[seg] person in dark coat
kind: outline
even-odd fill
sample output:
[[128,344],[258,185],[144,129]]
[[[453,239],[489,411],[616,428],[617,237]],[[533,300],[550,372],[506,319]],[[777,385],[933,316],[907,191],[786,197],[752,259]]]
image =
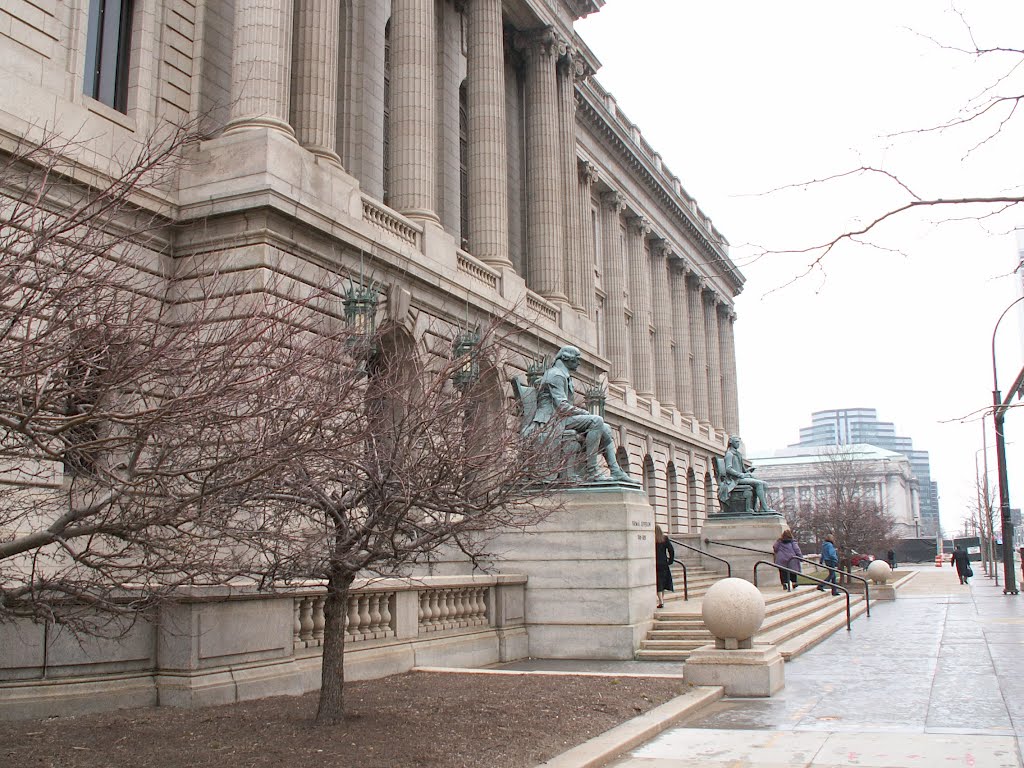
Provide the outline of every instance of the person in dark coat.
[[968,584],[968,580],[972,573],[970,566],[968,552],[958,545],[954,549],[950,558],[950,563],[955,566],[960,580],[960,584]]
[[658,600],[657,608],[664,608],[664,591],[674,591],[673,582],[670,566],[675,560],[672,544],[659,526],[655,526],[656,585]]
[[791,573],[781,570],[779,572],[783,589],[789,591],[797,587],[797,575],[800,571],[800,560],[795,558],[804,556],[791,531],[786,528],[773,546],[776,564],[797,572]]
[[[831,583],[831,587],[832,595],[835,596],[840,594],[836,587],[837,570],[839,563],[838,551],[835,545],[835,541],[832,535],[827,535],[822,545],[821,556],[821,562],[828,570],[828,575],[825,581]],[[824,591],[826,586],[819,584],[817,588],[818,591]]]

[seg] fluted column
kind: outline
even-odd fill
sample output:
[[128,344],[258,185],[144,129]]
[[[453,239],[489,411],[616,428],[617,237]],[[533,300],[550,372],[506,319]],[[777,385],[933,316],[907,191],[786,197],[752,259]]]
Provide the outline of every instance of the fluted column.
[[596,246],[591,219],[591,205],[592,187],[598,177],[597,167],[589,161],[580,160],[577,165],[578,181],[578,214],[582,232],[581,247],[581,264],[575,276],[579,283],[579,292],[582,302],[582,310],[586,317],[593,318],[595,314],[595,278]]
[[629,304],[632,311],[631,331],[632,371],[632,385],[639,395],[649,397],[654,394],[652,349],[650,333],[651,316],[650,307],[651,282],[647,255],[645,246],[647,237],[651,231],[650,223],[639,217],[631,217],[628,221],[627,236],[627,254],[629,266]]
[[693,366],[692,371],[695,416],[702,424],[709,424],[707,347],[705,337],[705,316],[702,295],[705,281],[695,276],[688,284],[689,298],[688,305],[690,334]]
[[582,234],[582,220],[579,214],[577,157],[576,150],[576,109],[575,86],[578,72],[579,54],[570,49],[558,64],[558,90],[563,188],[565,259],[566,290],[569,302],[577,311],[585,311],[584,287],[580,279],[583,255]]
[[391,95],[392,103],[390,121],[391,141],[390,198],[391,206],[411,218],[440,223],[436,210],[436,161],[437,153],[436,84],[437,49],[434,0],[393,0],[391,22]]
[[721,429],[723,425],[721,375],[721,364],[719,343],[718,312],[718,296],[713,290],[709,290],[704,293],[705,338],[707,349],[709,418],[712,425],[715,429]]
[[723,371],[725,384],[724,409],[725,429],[730,435],[738,433],[739,429],[738,394],[738,388],[734,330],[736,315],[731,307],[726,309],[724,317],[720,322],[720,326],[723,330]]
[[663,240],[652,245],[650,260],[650,271],[652,287],[652,315],[655,328],[653,348],[655,379],[655,394],[663,407],[672,408],[676,406],[676,376],[671,344],[673,328],[672,310],[670,301],[670,279],[668,267],[668,258],[671,253],[671,246]]
[[556,70],[559,42],[549,27],[526,40],[526,127],[529,273],[527,277],[530,288],[551,301],[566,301],[564,258],[564,211],[558,93]]
[[341,160],[336,150],[340,5],[336,0],[296,0],[296,17],[295,46],[292,73],[292,122],[298,142],[310,151],[340,165]]
[[692,374],[692,348],[690,336],[689,305],[689,290],[687,286],[687,270],[684,263],[680,262],[670,268],[672,307],[672,325],[675,343],[673,350],[673,359],[675,371],[676,393],[676,406],[685,416],[693,418],[694,413],[693,381]]
[[509,240],[507,150],[504,68],[504,49],[501,0],[471,0],[468,5],[467,89],[468,125],[468,144],[467,148],[469,249],[475,257],[493,266],[511,266],[508,251]]
[[288,121],[293,18],[293,0],[237,0],[234,13],[232,84],[230,119],[226,131],[263,127],[273,128],[292,136],[294,132]]
[[625,277],[622,258],[620,216],[625,207],[623,197],[616,192],[607,192],[602,195],[602,251],[604,255],[604,282],[606,293],[606,349],[610,364],[609,380],[616,385],[626,385],[629,379],[624,297]]

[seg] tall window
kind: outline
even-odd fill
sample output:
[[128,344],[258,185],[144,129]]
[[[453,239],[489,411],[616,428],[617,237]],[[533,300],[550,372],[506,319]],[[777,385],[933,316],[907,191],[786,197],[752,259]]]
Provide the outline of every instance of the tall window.
[[85,65],[84,90],[85,94],[122,112],[127,112],[127,101],[133,0],[91,0],[89,7],[88,30]]
[[384,68],[383,138],[383,203],[390,204],[390,173],[391,167],[390,134],[391,90],[391,23],[390,18],[385,27]]
[[465,79],[459,87],[459,165],[460,173],[459,177],[460,193],[460,221],[461,247],[467,251],[469,247],[468,236],[469,232],[468,185],[468,104],[467,85]]

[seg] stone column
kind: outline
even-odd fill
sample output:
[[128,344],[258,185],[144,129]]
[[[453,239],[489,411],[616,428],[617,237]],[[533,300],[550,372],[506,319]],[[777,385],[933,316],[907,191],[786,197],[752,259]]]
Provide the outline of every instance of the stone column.
[[724,425],[727,433],[731,435],[739,433],[737,366],[735,357],[734,326],[736,315],[731,307],[726,307],[720,319],[720,326],[722,342],[722,366],[724,382],[723,403],[724,415]]
[[313,153],[341,165],[341,160],[336,150],[339,58],[339,34],[340,6],[336,0],[295,0],[297,9],[292,80],[293,87],[292,120],[299,143]]
[[564,211],[558,93],[556,70],[559,42],[551,29],[546,28],[526,40],[526,124],[528,247],[529,266],[527,280],[529,287],[550,301],[565,302]]
[[707,346],[705,335],[705,316],[702,297],[704,286],[704,280],[695,276],[688,283],[689,298],[688,303],[690,337],[693,356],[692,378],[694,393],[694,413],[699,422],[706,425],[710,424],[709,409]]
[[606,349],[610,364],[609,381],[620,386],[628,385],[629,375],[627,358],[628,350],[625,322],[625,304],[624,300],[625,278],[621,246],[620,216],[625,207],[624,200],[619,193],[613,191],[602,194],[602,251],[604,255],[604,284],[606,292]]
[[672,326],[675,343],[673,354],[676,388],[675,406],[686,416],[692,418],[694,414],[694,406],[690,332],[689,309],[689,291],[687,285],[687,269],[684,262],[679,261],[670,267],[672,310]]
[[651,231],[650,223],[639,217],[628,218],[627,236],[627,255],[629,267],[629,304],[632,311],[631,332],[632,370],[632,383],[639,396],[650,397],[654,395],[652,370],[653,366],[650,330],[651,319],[650,304],[651,284],[648,258],[645,247],[647,237]]
[[435,0],[393,0],[391,20],[391,95],[392,103],[390,121],[391,182],[390,201],[392,207],[411,218],[440,223],[436,210],[437,153],[436,84],[437,50]]
[[721,366],[719,342],[718,313],[717,309],[719,301],[717,294],[712,290],[707,290],[704,294],[705,337],[707,348],[708,383],[709,420],[716,430],[723,428],[722,390],[721,383]]
[[226,130],[232,131],[250,128],[273,128],[293,137],[294,132],[288,121],[293,18],[293,0],[237,0],[235,7],[234,20],[232,81],[230,118]]
[[585,312],[585,284],[581,281],[583,261],[582,232],[582,220],[580,216],[576,144],[576,109],[575,86],[578,72],[579,54],[570,49],[558,64],[558,91],[561,153],[564,199],[564,245],[566,288],[569,303],[578,311]]
[[495,267],[511,267],[508,251],[509,231],[508,208],[508,170],[504,65],[504,47],[501,0],[471,0],[468,4],[467,102],[468,110],[468,143],[467,152],[468,188],[469,250],[475,257]]
[[597,243],[593,242],[594,236],[591,220],[591,199],[592,187],[598,178],[597,168],[589,161],[579,160],[577,166],[579,191],[578,192],[579,220],[581,224],[581,259],[578,278],[580,284],[579,288],[583,313],[590,318],[595,317],[595,268]]
[[653,350],[656,396],[664,408],[674,408],[676,404],[676,373],[672,350],[673,317],[670,296],[670,279],[668,265],[671,247],[666,241],[660,241],[651,247],[650,268],[652,288],[652,315],[655,328]]

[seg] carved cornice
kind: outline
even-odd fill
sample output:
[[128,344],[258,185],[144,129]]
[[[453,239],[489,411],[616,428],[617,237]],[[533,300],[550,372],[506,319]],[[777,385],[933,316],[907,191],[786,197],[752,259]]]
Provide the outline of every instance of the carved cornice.
[[742,292],[744,280],[734,264],[725,256],[717,242],[713,240],[703,225],[694,220],[692,212],[679,201],[677,193],[666,185],[662,176],[651,169],[637,153],[632,139],[624,134],[621,127],[609,121],[602,110],[582,90],[578,90],[577,115],[594,129],[596,135],[604,139],[652,193],[655,198],[672,212],[692,240],[706,256],[709,263],[713,265],[729,283],[735,294]]
[[564,4],[568,8],[572,15],[574,20],[582,18],[592,13],[598,12],[604,4],[606,0],[564,0]]

